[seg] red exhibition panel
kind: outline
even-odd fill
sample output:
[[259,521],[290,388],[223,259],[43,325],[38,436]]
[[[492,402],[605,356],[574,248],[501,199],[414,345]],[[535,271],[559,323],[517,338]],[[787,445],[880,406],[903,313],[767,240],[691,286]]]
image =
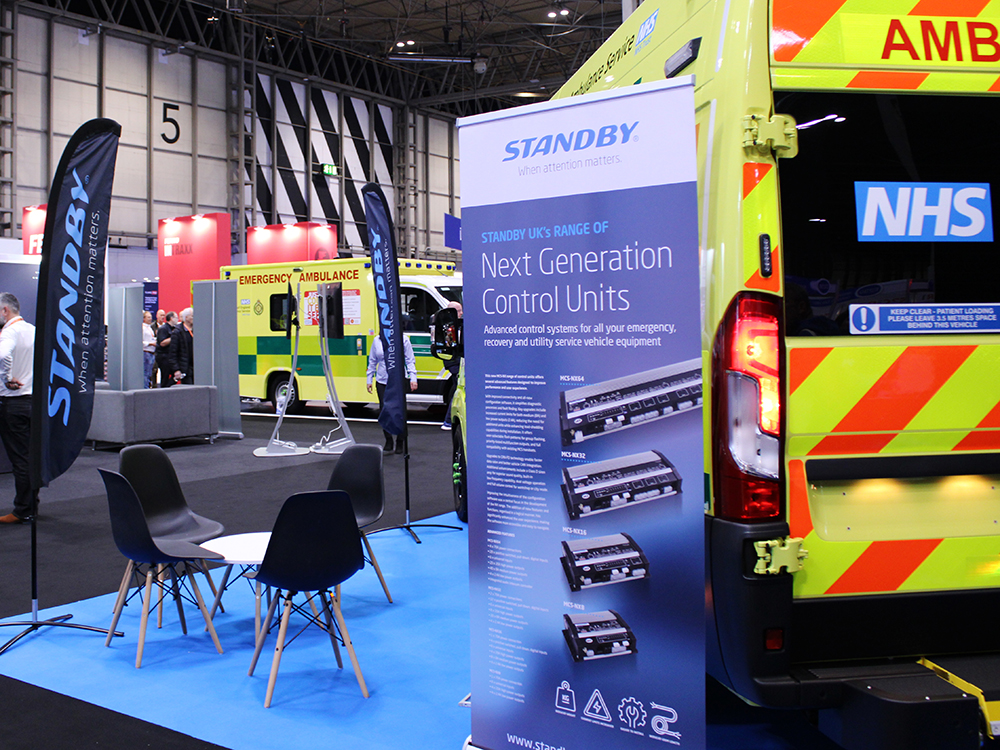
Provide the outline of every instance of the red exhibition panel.
[[165,310],[179,311],[192,304],[191,285],[193,281],[219,279],[219,267],[231,264],[230,217],[228,213],[207,214],[159,220],[158,235],[159,273],[159,306]]
[[42,247],[46,217],[46,205],[23,207],[22,222],[23,255],[40,255]]
[[293,225],[272,225],[251,228],[247,235],[247,264],[277,263],[338,258],[336,226],[311,222],[300,222]]

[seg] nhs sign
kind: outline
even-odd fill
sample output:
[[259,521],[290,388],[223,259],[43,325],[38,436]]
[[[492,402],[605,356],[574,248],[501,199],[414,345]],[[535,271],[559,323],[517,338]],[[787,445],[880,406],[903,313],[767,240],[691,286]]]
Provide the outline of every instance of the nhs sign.
[[858,241],[864,242],[992,242],[993,236],[990,185],[986,183],[855,182]]

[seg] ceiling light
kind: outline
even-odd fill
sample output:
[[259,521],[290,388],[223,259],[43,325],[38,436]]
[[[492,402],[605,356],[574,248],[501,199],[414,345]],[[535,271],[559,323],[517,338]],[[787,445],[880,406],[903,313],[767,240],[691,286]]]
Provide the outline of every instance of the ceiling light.
[[552,18],[553,19],[557,17],[557,12],[553,10],[547,13],[548,18]]
[[397,48],[401,48],[405,46],[405,42],[401,41],[400,41],[396,43],[396,46]]
[[415,44],[415,41],[413,40],[407,40],[406,43],[407,46],[411,46]]
[[569,10],[565,8],[563,8],[559,11],[559,15],[563,16],[567,16],[569,14]]

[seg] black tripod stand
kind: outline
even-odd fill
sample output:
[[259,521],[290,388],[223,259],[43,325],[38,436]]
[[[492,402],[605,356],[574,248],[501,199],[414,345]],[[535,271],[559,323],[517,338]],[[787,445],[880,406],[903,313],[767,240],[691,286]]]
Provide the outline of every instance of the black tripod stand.
[[405,499],[405,521],[402,525],[392,526],[369,533],[377,533],[384,531],[395,529],[405,529],[417,544],[423,543],[413,529],[416,528],[441,528],[457,530],[463,530],[463,527],[441,524],[417,523],[411,523],[410,518],[410,492],[409,469],[408,430],[404,429],[402,437],[404,444],[404,477]]
[[[0,623],[0,627],[20,627],[25,628],[0,648],[0,656],[24,637],[44,627],[52,626],[83,630],[107,635],[110,631],[97,627],[65,622],[71,618],[71,614],[61,615],[43,620],[38,619],[37,553],[37,520],[38,501],[36,497],[34,504],[31,520],[31,581],[32,617],[30,621],[17,621]],[[121,637],[125,634],[121,631],[115,631],[113,635]]]

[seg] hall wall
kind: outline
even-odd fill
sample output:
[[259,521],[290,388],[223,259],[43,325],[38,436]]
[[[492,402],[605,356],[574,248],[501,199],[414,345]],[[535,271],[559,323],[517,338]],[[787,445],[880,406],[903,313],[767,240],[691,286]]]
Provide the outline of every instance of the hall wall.
[[[178,49],[178,43],[147,38],[127,30],[87,25],[34,8],[18,10],[16,19],[14,127],[15,173],[15,221],[0,234],[19,237],[21,208],[46,202],[49,184],[66,142],[79,125],[94,116],[117,119],[122,129],[112,202],[110,237],[111,245],[154,247],[158,220],[166,217],[237,210],[236,199],[247,182],[255,183],[254,195],[247,196],[244,226],[309,221],[338,224],[342,254],[363,254],[366,236],[360,189],[368,180],[381,184],[395,215],[402,209],[405,221],[399,227],[401,253],[414,254],[443,250],[443,211],[457,212],[457,152],[452,144],[454,125],[445,115],[407,110],[404,127],[403,106],[352,90],[339,90],[334,82],[296,79],[258,64],[252,117],[242,117],[237,89],[231,86],[238,62],[196,49]],[[241,174],[231,150],[240,137],[228,129],[242,120],[244,136],[251,133],[256,161],[254,181]],[[418,171],[402,168],[411,152],[420,164]],[[337,175],[323,175],[321,164],[335,164]]]

